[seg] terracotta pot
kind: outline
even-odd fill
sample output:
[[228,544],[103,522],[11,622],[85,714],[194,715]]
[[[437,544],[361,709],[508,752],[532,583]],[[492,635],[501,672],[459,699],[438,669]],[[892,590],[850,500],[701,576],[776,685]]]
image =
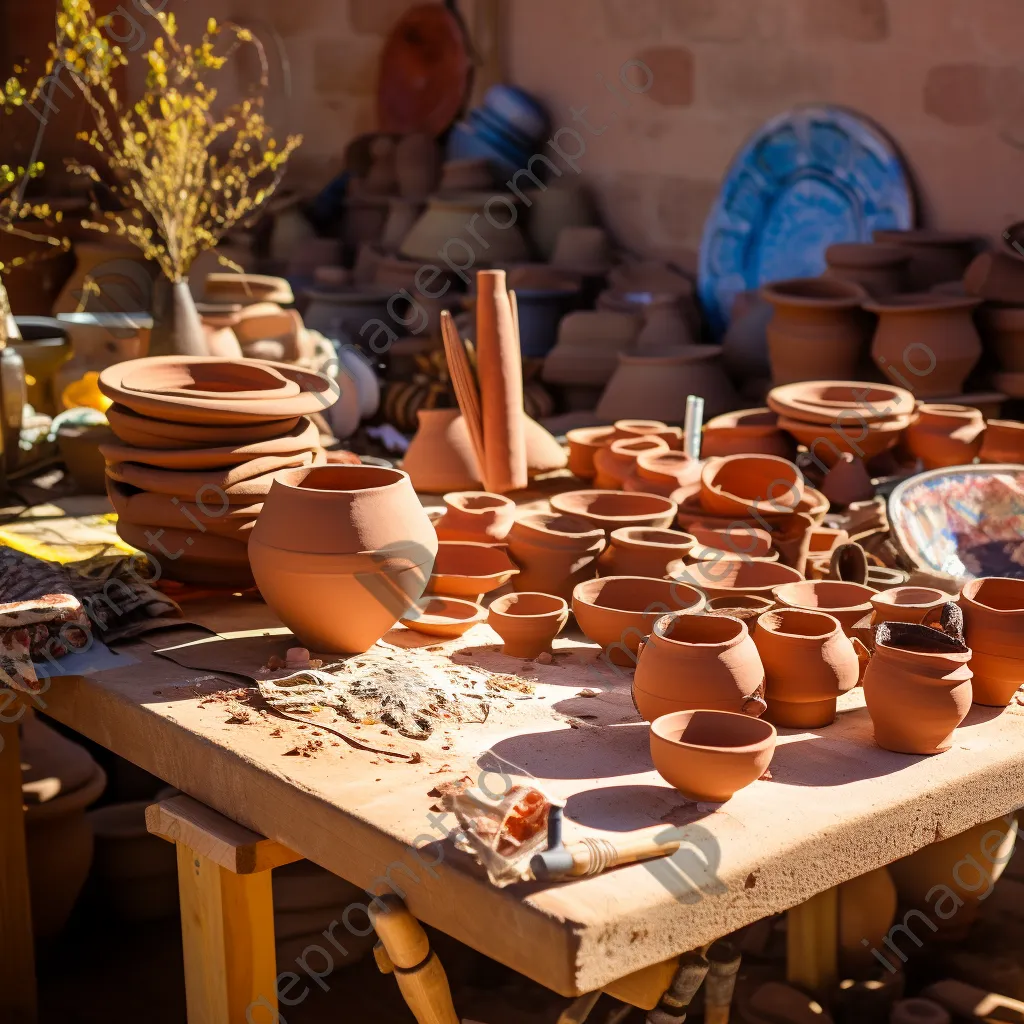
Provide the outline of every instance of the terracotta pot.
[[634,473],[637,458],[640,454],[669,452],[668,445],[658,437],[640,437],[613,441],[610,445],[601,449],[595,454],[594,461],[596,472],[594,483],[595,489],[610,490],[621,490],[625,480]]
[[950,749],[954,732],[969,712],[972,700],[971,650],[959,641],[927,626],[898,623],[876,629],[874,653],[863,679],[865,699],[873,723],[876,743],[885,749],[908,754],[935,754]]
[[162,577],[183,582],[204,582],[213,586],[252,588],[253,580],[247,549],[247,537],[241,534],[233,537],[210,533],[200,534],[188,524],[184,529],[156,528],[150,524],[138,524],[119,518],[116,527],[117,533],[125,542],[147,553],[150,560],[158,565]]
[[706,416],[716,416],[735,408],[739,403],[739,399],[721,364],[721,349],[714,345],[690,345],[676,347],[661,354],[652,353],[640,355],[620,354],[618,367],[608,384],[596,410],[598,416],[607,421],[646,415],[671,423],[682,423],[685,417],[687,395],[695,393],[704,397]]
[[835,617],[818,612],[783,609],[768,612],[759,618],[754,638],[766,675],[767,719],[778,727],[813,729],[830,725],[835,720],[838,695],[856,686],[860,676],[860,661],[852,643]]
[[599,311],[581,311],[568,314],[560,321],[556,345],[546,357],[541,377],[547,383],[604,387],[617,369],[619,353],[631,348],[640,331],[641,319],[637,314]]
[[424,263],[432,262],[451,239],[463,237],[471,223],[478,232],[478,242],[471,243],[492,264],[520,263],[530,258],[526,242],[513,214],[502,204],[489,217],[485,216],[485,208],[493,198],[492,192],[478,192],[449,196],[434,195],[429,199],[427,208],[401,244],[400,255]]
[[768,598],[741,596],[713,598],[707,602],[706,614],[711,615],[731,617],[743,621],[752,636],[756,633],[757,623],[760,616],[774,608],[774,601]]
[[712,529],[701,527],[696,527],[689,531],[698,545],[704,548],[721,550],[736,557],[754,559],[764,559],[772,554],[773,539],[771,534],[766,531],[746,526]]
[[964,273],[963,282],[967,294],[992,302],[998,302],[1018,306],[1024,304],[1024,259],[1007,252],[993,250],[980,254],[973,260]]
[[476,624],[487,621],[487,610],[477,603],[454,598],[440,597],[425,597],[418,603],[414,612],[400,619],[401,623],[410,629],[424,634],[448,639],[460,637]]
[[707,560],[687,566],[674,565],[671,572],[673,579],[703,591],[708,598],[745,596],[771,598],[774,589],[782,585],[802,581],[803,577],[798,571],[779,563],[745,560],[732,557],[726,557],[718,560]]
[[509,557],[505,546],[461,541],[442,541],[438,545],[434,568],[427,589],[429,594],[480,601],[481,596],[507,584],[519,571]]
[[805,484],[802,473],[795,465],[787,460],[771,456],[753,455],[736,455],[707,461],[701,475],[701,504],[710,514],[747,516],[790,512],[796,508],[802,498]]
[[645,452],[637,457],[632,474],[623,480],[623,489],[627,491],[658,494],[668,498],[681,486],[693,483],[700,479],[703,464],[681,451],[658,452]]
[[856,502],[871,500],[875,494],[875,488],[871,476],[863,460],[848,452],[843,452],[828,471],[822,483],[822,492],[833,507],[844,508]]
[[[396,470],[364,466],[329,466],[281,473],[271,489],[249,542],[249,555],[254,575],[265,601],[310,650],[328,653],[361,653],[367,650],[420,600],[433,570],[438,543],[432,524],[420,504],[408,476]],[[339,605],[350,609],[346,615],[337,615]]]
[[481,473],[477,463],[466,423],[458,409],[421,409],[418,414],[419,428],[407,451],[402,464],[417,492],[438,494],[479,489]]
[[888,229],[873,231],[873,241],[903,248],[912,256],[909,269],[910,287],[916,290],[925,290],[942,283],[961,279],[974,257],[978,241],[977,236],[921,229],[915,230],[899,230]]
[[513,581],[513,586],[525,592],[541,592],[571,600],[574,588],[583,581],[594,578],[597,570],[597,560],[607,544],[605,531],[584,520],[558,513],[526,512],[518,517],[507,538],[509,553],[521,572]]
[[996,358],[1000,370],[1015,373],[1024,372],[1024,305],[1007,307],[987,305],[982,309],[983,335],[988,347]]
[[675,347],[694,344],[697,339],[692,336],[687,322],[676,296],[665,296],[650,303],[645,309],[643,326],[635,343],[635,348],[638,353],[667,351]]
[[895,246],[873,243],[842,243],[829,246],[824,255],[828,268],[823,276],[830,279],[850,282],[861,286],[873,297],[882,297],[907,291],[910,287],[909,267],[912,255],[905,250]]
[[987,420],[979,456],[981,462],[991,464],[1014,463],[1024,463],[1024,423],[1005,420]]
[[667,575],[669,565],[677,559],[685,559],[691,552],[696,542],[692,536],[674,531],[632,527],[615,530],[611,533],[609,546],[599,560],[600,573],[605,576],[629,576],[662,579]]
[[835,426],[801,422],[780,415],[779,426],[790,434],[812,454],[824,467],[831,468],[841,460],[843,453],[848,453],[862,460],[869,460],[896,446],[911,421],[911,416],[896,417],[891,419],[865,423],[853,418],[844,421],[838,418]]
[[857,284],[818,278],[808,278],[777,282],[762,288],[762,295],[775,308],[767,332],[773,383],[779,385],[799,381],[829,379],[856,379],[866,353],[869,336],[869,325],[860,308],[868,293]]
[[766,722],[743,715],[711,710],[696,710],[669,714],[657,719],[651,726],[650,749],[655,768],[662,777],[689,799],[708,802],[724,802],[765,774],[773,757],[777,736],[775,728]]
[[763,690],[765,674],[757,649],[744,623],[736,618],[691,614],[665,615],[658,619],[647,642],[642,646],[633,682],[633,699],[641,716],[650,721],[675,712],[701,709],[733,712],[759,716],[764,712]]
[[696,614],[704,609],[704,597],[693,588],[664,580],[634,577],[607,577],[580,583],[572,593],[572,609],[580,628],[588,638],[603,648],[602,659],[616,665],[632,668],[636,663],[641,640],[650,633],[657,621],[668,612],[676,611]]
[[512,657],[530,660],[545,652],[550,653],[553,639],[560,633],[567,623],[569,614],[568,604],[562,598],[542,593],[520,592],[497,598],[489,607],[488,623],[504,642],[503,653]]
[[1002,707],[1009,705],[1024,679],[1024,579],[991,577],[971,580],[964,587],[958,602],[964,616],[965,643],[975,652],[970,666],[974,673],[974,699],[977,704]]
[[778,427],[778,415],[769,409],[761,408],[730,413],[710,420],[703,429],[701,455],[704,459],[741,454],[763,454],[791,460],[796,456],[796,446],[792,439]]
[[849,542],[849,535],[847,531],[842,529],[817,526],[812,529],[808,551],[808,557],[820,557],[829,556],[836,547]]
[[684,441],[682,428],[678,426],[670,426],[659,420],[620,419],[615,422],[614,427],[617,435],[616,439],[620,439],[650,436],[661,438],[673,451],[682,451]]
[[473,541],[492,544],[504,542],[515,520],[516,507],[514,502],[500,495],[471,491],[467,492],[449,492],[442,497],[448,510],[434,526],[440,541]]
[[106,415],[113,431],[123,443],[145,449],[178,450],[210,449],[230,445],[248,445],[287,435],[299,426],[303,418],[298,416],[257,422],[251,425],[229,425],[225,426],[179,423],[144,416],[116,403],[107,410]]
[[670,499],[651,494],[602,490],[586,490],[569,492],[552,496],[550,502],[552,508],[561,513],[585,520],[590,524],[603,528],[609,536],[613,530],[631,526],[661,529],[667,528],[675,518],[677,507]]
[[840,967],[844,978],[863,977],[874,973],[879,965],[871,950],[880,948],[893,923],[897,907],[897,894],[895,885],[886,867],[882,867],[840,884],[838,895],[838,935]]
[[979,361],[982,351],[981,341],[973,320],[974,311],[980,304],[980,299],[926,293],[890,297],[883,301],[865,303],[864,308],[878,315],[879,319],[871,348],[872,359],[885,376],[901,384],[911,381],[916,397],[923,398],[961,393],[967,376]]
[[915,410],[916,401],[913,393],[905,388],[895,387],[884,384],[847,380],[815,380],[773,388],[767,398],[767,405],[780,416],[809,425],[818,424],[828,426],[866,423],[887,422],[912,415]]
[[812,539],[814,535],[815,521],[810,515],[803,513],[796,513],[783,519],[772,534],[772,541],[781,562],[805,575]]
[[778,587],[772,592],[779,607],[828,613],[838,619],[848,635],[860,621],[872,614],[871,600],[878,592],[873,588],[862,585],[831,580],[818,581],[805,581],[786,584]]
[[877,625],[886,622],[897,622],[931,624],[930,620],[936,621],[947,603],[951,599],[949,594],[932,588],[901,586],[877,594],[870,599],[875,613],[874,621]]

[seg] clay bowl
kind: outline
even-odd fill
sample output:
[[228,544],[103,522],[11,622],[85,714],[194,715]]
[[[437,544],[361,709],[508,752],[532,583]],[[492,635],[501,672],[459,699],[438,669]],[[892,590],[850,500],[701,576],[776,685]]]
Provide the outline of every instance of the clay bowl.
[[562,630],[568,621],[569,611],[567,602],[560,597],[534,592],[524,592],[501,596],[491,603],[487,622],[504,642],[503,653],[514,658],[533,659],[545,652],[550,653],[552,641]]
[[627,527],[612,532],[609,545],[599,559],[599,570],[602,576],[648,576],[659,579],[666,577],[669,564],[677,560],[686,560],[694,548],[695,540],[691,535],[671,530],[652,529],[641,527]]
[[669,426],[662,421],[642,420],[631,420],[623,419],[615,422],[614,427],[617,439],[645,436],[653,436],[664,439],[671,449],[680,449],[682,445],[682,428]]
[[796,455],[795,445],[791,438],[778,428],[778,415],[768,408],[757,408],[725,414],[714,418],[705,424],[702,437],[701,457],[706,458],[743,454],[762,454],[791,459]]
[[688,566],[675,562],[670,569],[670,575],[672,579],[700,590],[709,598],[736,596],[771,598],[775,589],[783,585],[803,583],[805,579],[797,570],[780,563],[753,561],[729,558],[694,563]]
[[656,719],[650,728],[650,749],[655,768],[663,779],[689,799],[708,802],[726,802],[737,792],[759,779],[768,768],[774,754],[777,738],[776,728],[764,720],[737,713],[708,710],[692,710],[669,714]]
[[875,624],[886,622],[899,622],[923,624],[931,624],[937,621],[946,603],[956,598],[949,594],[934,588],[907,586],[898,586],[875,595],[869,600],[875,612]]
[[775,602],[770,598],[739,595],[735,596],[714,598],[708,601],[705,614],[723,616],[739,619],[746,624],[750,635],[755,632],[758,618],[763,614],[775,608]]
[[742,516],[780,514],[791,512],[802,499],[805,486],[803,476],[795,464],[785,459],[763,455],[734,455],[707,461],[702,472],[700,498],[703,509],[715,516],[736,515]]
[[677,524],[689,533],[692,529],[725,529],[738,528],[755,529],[761,527],[779,525],[792,513],[803,512],[812,516],[816,523],[822,522],[830,507],[828,499],[818,490],[805,486],[803,496],[795,509],[754,516],[740,515],[725,515],[717,516],[705,510],[702,504],[700,484],[691,484],[680,488],[670,496],[678,507]]
[[780,607],[826,612],[839,620],[848,636],[858,623],[873,612],[871,600],[879,593],[873,587],[833,580],[806,580],[777,586],[773,591],[773,596]]
[[550,504],[557,511],[586,521],[604,529],[608,534],[617,529],[630,526],[663,529],[671,524],[677,514],[677,506],[669,499],[655,494],[599,490],[585,490],[564,493],[551,497]]
[[624,479],[622,489],[626,491],[657,494],[668,497],[681,486],[694,483],[700,479],[702,464],[681,451],[670,450],[658,452],[646,452],[638,456],[632,474]]
[[519,573],[503,545],[491,545],[474,542],[439,542],[438,551],[427,589],[427,594],[475,600],[502,586]]
[[146,449],[176,450],[181,449],[204,449],[228,446],[253,444],[286,435],[299,425],[303,418],[297,416],[281,419],[274,419],[247,425],[222,426],[178,423],[141,415],[121,405],[115,404],[106,411],[111,428],[122,443]]
[[576,477],[586,480],[593,479],[597,471],[593,461],[597,453],[617,438],[616,429],[610,426],[599,426],[595,427],[583,427],[568,431],[566,436],[569,446],[569,459],[568,468]]
[[223,360],[192,366],[181,360],[168,359],[161,362],[137,361],[123,371],[120,378],[120,386],[128,391],[165,398],[180,398],[185,400],[242,401],[282,400],[297,397],[300,393],[299,385],[271,368],[263,366],[257,361]]
[[[909,416],[915,412],[916,401],[913,394],[905,389],[878,383],[842,381],[812,381],[785,385],[772,389],[767,398],[767,405],[780,416],[810,424],[832,425],[838,422],[854,425],[862,421],[872,422]],[[850,433],[856,433],[851,426]]]
[[869,460],[895,446],[914,418],[910,415],[895,418],[862,423],[855,418],[837,420],[838,426],[800,421],[781,415],[778,424],[805,447],[828,468],[834,466],[843,452],[848,452],[859,458]]
[[572,609],[580,628],[588,638],[601,646],[607,659],[618,666],[635,667],[641,638],[650,634],[656,621],[666,613],[674,611],[698,613],[704,609],[705,597],[691,586],[652,578],[619,576],[602,578],[581,583],[573,591]]
[[764,558],[772,554],[772,536],[762,529],[742,527],[712,529],[704,527],[699,527],[689,531],[701,547],[726,551],[737,555],[754,559]]
[[401,618],[400,622],[408,628],[424,634],[448,639],[461,637],[473,626],[487,619],[487,610],[477,603],[454,598],[440,597],[428,597],[418,602],[416,614]]

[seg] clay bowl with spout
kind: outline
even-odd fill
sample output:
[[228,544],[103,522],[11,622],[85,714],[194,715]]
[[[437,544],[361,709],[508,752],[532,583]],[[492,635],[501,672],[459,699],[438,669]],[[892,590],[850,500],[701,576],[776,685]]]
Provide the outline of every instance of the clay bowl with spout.
[[424,634],[448,639],[460,637],[475,625],[486,620],[488,614],[486,609],[474,602],[448,597],[427,597],[418,602],[414,613],[400,619],[401,623],[410,629]]
[[520,571],[511,560],[504,545],[491,545],[475,542],[455,542],[441,541],[438,546],[438,551],[427,589],[427,594],[478,601],[481,596],[501,587]]
[[587,521],[605,530],[607,534],[624,527],[646,527],[658,529],[668,528],[676,516],[677,507],[672,500],[653,494],[604,490],[580,490],[552,496],[549,503],[555,510]]

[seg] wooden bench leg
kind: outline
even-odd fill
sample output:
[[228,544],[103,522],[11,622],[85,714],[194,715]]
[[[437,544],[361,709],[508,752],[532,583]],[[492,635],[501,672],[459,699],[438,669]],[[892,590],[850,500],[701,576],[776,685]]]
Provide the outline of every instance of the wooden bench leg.
[[838,981],[838,888],[832,888],[789,910],[787,916],[787,980],[791,984],[813,994],[823,994]]
[[446,974],[435,952],[431,950],[428,937],[422,927],[398,897],[390,894],[378,897],[370,903],[370,915],[381,944],[374,951],[378,966],[385,973],[394,973],[404,999],[419,1024],[459,1024]]
[[18,724],[0,720],[0,1020],[31,1024],[37,1019],[37,994],[26,848]]

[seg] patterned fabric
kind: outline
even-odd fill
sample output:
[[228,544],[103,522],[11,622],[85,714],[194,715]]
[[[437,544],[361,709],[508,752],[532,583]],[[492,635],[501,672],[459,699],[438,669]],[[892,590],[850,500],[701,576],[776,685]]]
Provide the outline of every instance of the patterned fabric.
[[87,648],[91,642],[91,627],[82,605],[72,594],[45,594],[37,598],[0,604],[0,685],[31,693],[40,691],[41,686],[32,663],[34,659],[58,659],[73,651]]

